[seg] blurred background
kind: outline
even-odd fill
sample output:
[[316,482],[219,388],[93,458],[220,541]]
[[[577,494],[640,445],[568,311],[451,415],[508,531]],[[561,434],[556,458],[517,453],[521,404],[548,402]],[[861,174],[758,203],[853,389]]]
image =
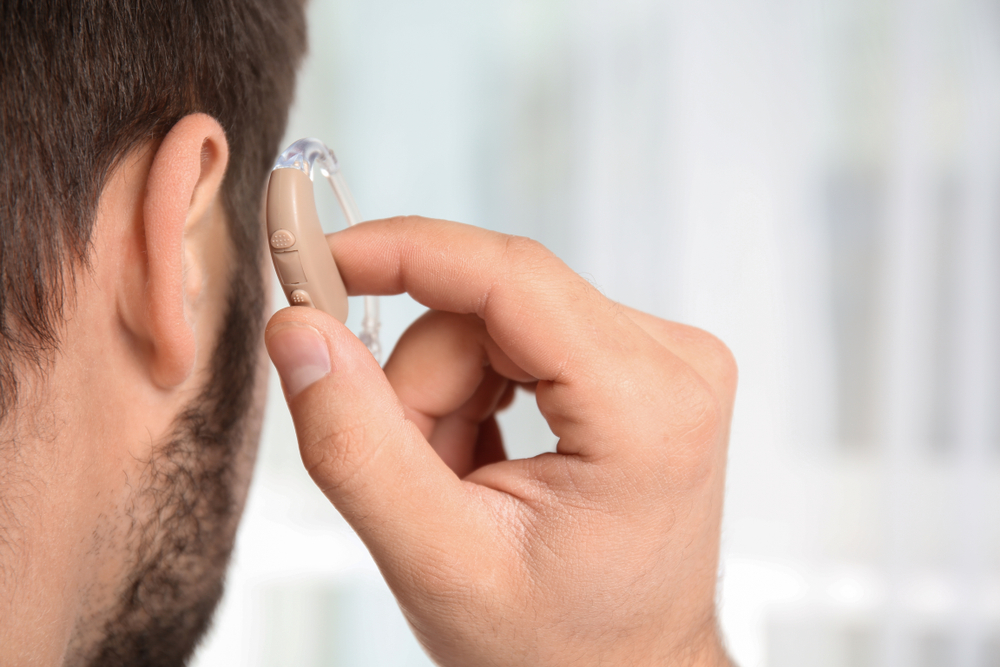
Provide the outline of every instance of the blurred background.
[[[335,150],[366,218],[412,213],[461,221],[541,240],[613,299],[714,332],[732,348],[742,370],[731,444],[719,595],[721,621],[732,655],[742,667],[1000,666],[1000,66],[1000,7],[982,0],[311,0],[309,58],[304,66],[286,143],[303,136],[321,137]],[[224,602],[196,666],[429,666],[361,543],[305,476],[277,378],[273,376],[259,463]],[[554,449],[554,437],[526,394],[501,419],[511,457]],[[381,301],[387,350],[423,308],[403,295]],[[318,186],[322,217],[338,228],[334,199]],[[352,325],[357,331],[361,304],[352,303]]]

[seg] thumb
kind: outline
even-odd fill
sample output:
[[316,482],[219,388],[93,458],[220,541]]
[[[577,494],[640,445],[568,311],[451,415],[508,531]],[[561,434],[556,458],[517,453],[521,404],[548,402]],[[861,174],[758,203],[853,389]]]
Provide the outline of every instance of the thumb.
[[313,480],[363,539],[384,572],[405,576],[410,568],[446,553],[472,519],[464,486],[430,446],[413,423],[405,418],[402,406],[385,375],[366,347],[344,325],[317,309],[287,308],[275,314],[264,333],[268,352],[280,376],[296,431],[303,462]]

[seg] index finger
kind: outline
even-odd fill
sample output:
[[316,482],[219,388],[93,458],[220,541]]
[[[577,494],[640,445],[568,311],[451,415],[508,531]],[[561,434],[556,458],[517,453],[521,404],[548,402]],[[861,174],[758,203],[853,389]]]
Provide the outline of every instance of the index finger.
[[622,321],[614,322],[613,304],[542,245],[524,237],[511,236],[463,224],[415,217],[406,217],[362,223],[327,237],[349,294],[396,294],[404,292],[431,309],[479,316],[486,323],[488,331],[501,348],[518,356],[512,359],[539,380],[561,381],[571,379],[577,370],[570,360],[585,358],[581,351],[614,346],[622,338]]
[[659,433],[688,427],[681,420],[674,424],[663,416],[666,404],[680,409],[705,387],[695,372],[668,349],[658,343],[612,302],[538,242],[451,222],[409,217],[363,223],[327,237],[347,288],[350,294],[397,294],[403,292],[432,309],[479,316],[485,323],[489,335],[514,363],[540,381],[537,394],[538,405],[554,433],[560,437],[559,451],[566,453],[606,452],[614,448],[614,443],[644,427]]

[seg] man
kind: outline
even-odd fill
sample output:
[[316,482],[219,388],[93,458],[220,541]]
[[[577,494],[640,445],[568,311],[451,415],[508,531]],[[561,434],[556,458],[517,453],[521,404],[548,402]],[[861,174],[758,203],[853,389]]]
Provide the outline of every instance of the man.
[[267,0],[192,0],[136,3],[132,0],[50,1],[0,2],[3,72],[0,89],[0,151],[4,162],[0,193],[0,410],[0,665],[177,665],[191,653],[218,599],[255,452],[263,384],[260,348],[264,288],[259,215],[263,186],[283,132],[306,32],[300,4]]
[[[261,349],[266,269],[259,206],[269,165],[277,152],[304,37],[301,5],[265,0],[122,1],[0,3],[3,58],[0,134],[4,158],[0,229],[0,665],[175,665],[184,663],[208,624],[222,581],[257,446],[265,358]],[[409,293],[432,309],[403,336],[383,372],[351,332],[321,312],[300,308],[280,310],[262,336],[280,375],[301,442],[304,465],[372,551],[420,641],[441,665],[727,665],[713,610],[728,426],[735,387],[735,365],[724,346],[710,335],[611,303],[537,243],[446,222],[412,218],[367,223],[330,237],[332,251],[351,293]],[[494,416],[519,385],[534,391],[540,408],[559,439],[558,454],[506,462]]]

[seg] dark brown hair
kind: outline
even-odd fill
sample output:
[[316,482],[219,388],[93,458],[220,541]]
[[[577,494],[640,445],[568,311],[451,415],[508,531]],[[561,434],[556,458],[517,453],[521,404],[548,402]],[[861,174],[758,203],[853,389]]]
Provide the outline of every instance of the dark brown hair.
[[[285,126],[294,87],[295,71],[306,46],[302,0],[0,0],[0,160],[0,421],[17,402],[18,376],[30,363],[38,367],[56,347],[65,300],[72,297],[73,272],[86,265],[98,197],[109,173],[126,153],[143,142],[160,139],[183,115],[202,111],[216,118],[226,131],[231,157],[222,190],[236,257],[255,266],[259,263],[259,213],[262,189]],[[259,278],[244,296],[262,299],[263,289]]]

